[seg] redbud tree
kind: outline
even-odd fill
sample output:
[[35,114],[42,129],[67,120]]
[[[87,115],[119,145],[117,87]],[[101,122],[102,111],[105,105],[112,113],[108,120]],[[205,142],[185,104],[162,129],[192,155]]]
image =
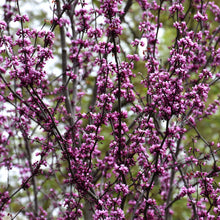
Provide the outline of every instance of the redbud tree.
[[142,219],[156,220],[163,219],[220,219],[220,191],[219,164],[220,148],[218,120],[220,66],[220,9],[218,0],[72,0],[36,1],[6,0],[1,2],[0,41],[0,213],[0,219],[30,219],[34,220],[53,219],[93,219],[97,220]]

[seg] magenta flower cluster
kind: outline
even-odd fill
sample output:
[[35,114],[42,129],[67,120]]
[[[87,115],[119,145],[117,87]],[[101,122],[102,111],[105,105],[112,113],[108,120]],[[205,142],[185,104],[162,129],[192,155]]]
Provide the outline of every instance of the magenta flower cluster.
[[[42,27],[32,27],[32,17],[22,13],[20,0],[6,0],[2,8],[3,19],[0,23],[0,220],[5,216],[26,218],[34,220],[53,219],[106,219],[111,220],[136,219],[166,220],[178,215],[179,210],[186,210],[187,219],[219,219],[220,211],[219,151],[220,147],[219,134],[205,134],[210,120],[219,114],[220,44],[220,8],[216,1],[196,0],[157,1],[145,0],[122,0],[78,1],[56,0],[49,3],[51,11],[46,19],[41,19]],[[173,36],[166,36],[168,27]],[[170,40],[166,48],[160,45]],[[8,174],[1,181],[3,171]]]

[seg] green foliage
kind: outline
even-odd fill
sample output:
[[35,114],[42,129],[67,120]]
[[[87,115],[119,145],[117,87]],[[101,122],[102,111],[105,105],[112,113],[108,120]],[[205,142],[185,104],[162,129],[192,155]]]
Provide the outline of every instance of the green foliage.
[[173,220],[185,220],[189,219],[191,215],[190,210],[191,209],[188,209],[186,205],[187,203],[187,198],[186,197],[182,198],[183,199],[177,201],[173,204],[172,209],[174,211]]

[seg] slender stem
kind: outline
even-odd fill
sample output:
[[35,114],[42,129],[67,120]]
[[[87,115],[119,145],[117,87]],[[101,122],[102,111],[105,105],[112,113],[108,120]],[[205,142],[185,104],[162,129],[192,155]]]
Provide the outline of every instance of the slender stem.
[[[60,33],[61,41],[62,59],[62,74],[63,90],[65,98],[65,104],[67,111],[69,115],[69,123],[71,127],[74,123],[74,120],[75,114],[73,114],[73,110],[71,106],[70,99],[69,91],[67,81],[67,77],[66,73],[67,69],[67,59],[66,44],[65,31],[63,26],[60,26]],[[61,14],[61,10],[60,1],[57,1],[57,7],[58,15],[60,16]]]

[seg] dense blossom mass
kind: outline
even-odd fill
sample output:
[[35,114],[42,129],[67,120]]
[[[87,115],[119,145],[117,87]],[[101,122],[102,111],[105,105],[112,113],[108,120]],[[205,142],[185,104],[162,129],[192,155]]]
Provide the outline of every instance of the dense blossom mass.
[[[48,6],[48,11],[39,6],[34,13],[27,10],[36,1],[6,0],[1,6],[0,37],[0,201],[0,218],[43,220],[44,219],[77,219],[94,220],[106,219],[111,220],[128,219],[139,220],[144,219],[155,220],[184,219],[209,220],[220,219],[220,198],[219,159],[220,139],[215,118],[219,119],[220,39],[220,6],[218,0],[70,0],[40,1]],[[33,25],[36,18],[39,26]]]

